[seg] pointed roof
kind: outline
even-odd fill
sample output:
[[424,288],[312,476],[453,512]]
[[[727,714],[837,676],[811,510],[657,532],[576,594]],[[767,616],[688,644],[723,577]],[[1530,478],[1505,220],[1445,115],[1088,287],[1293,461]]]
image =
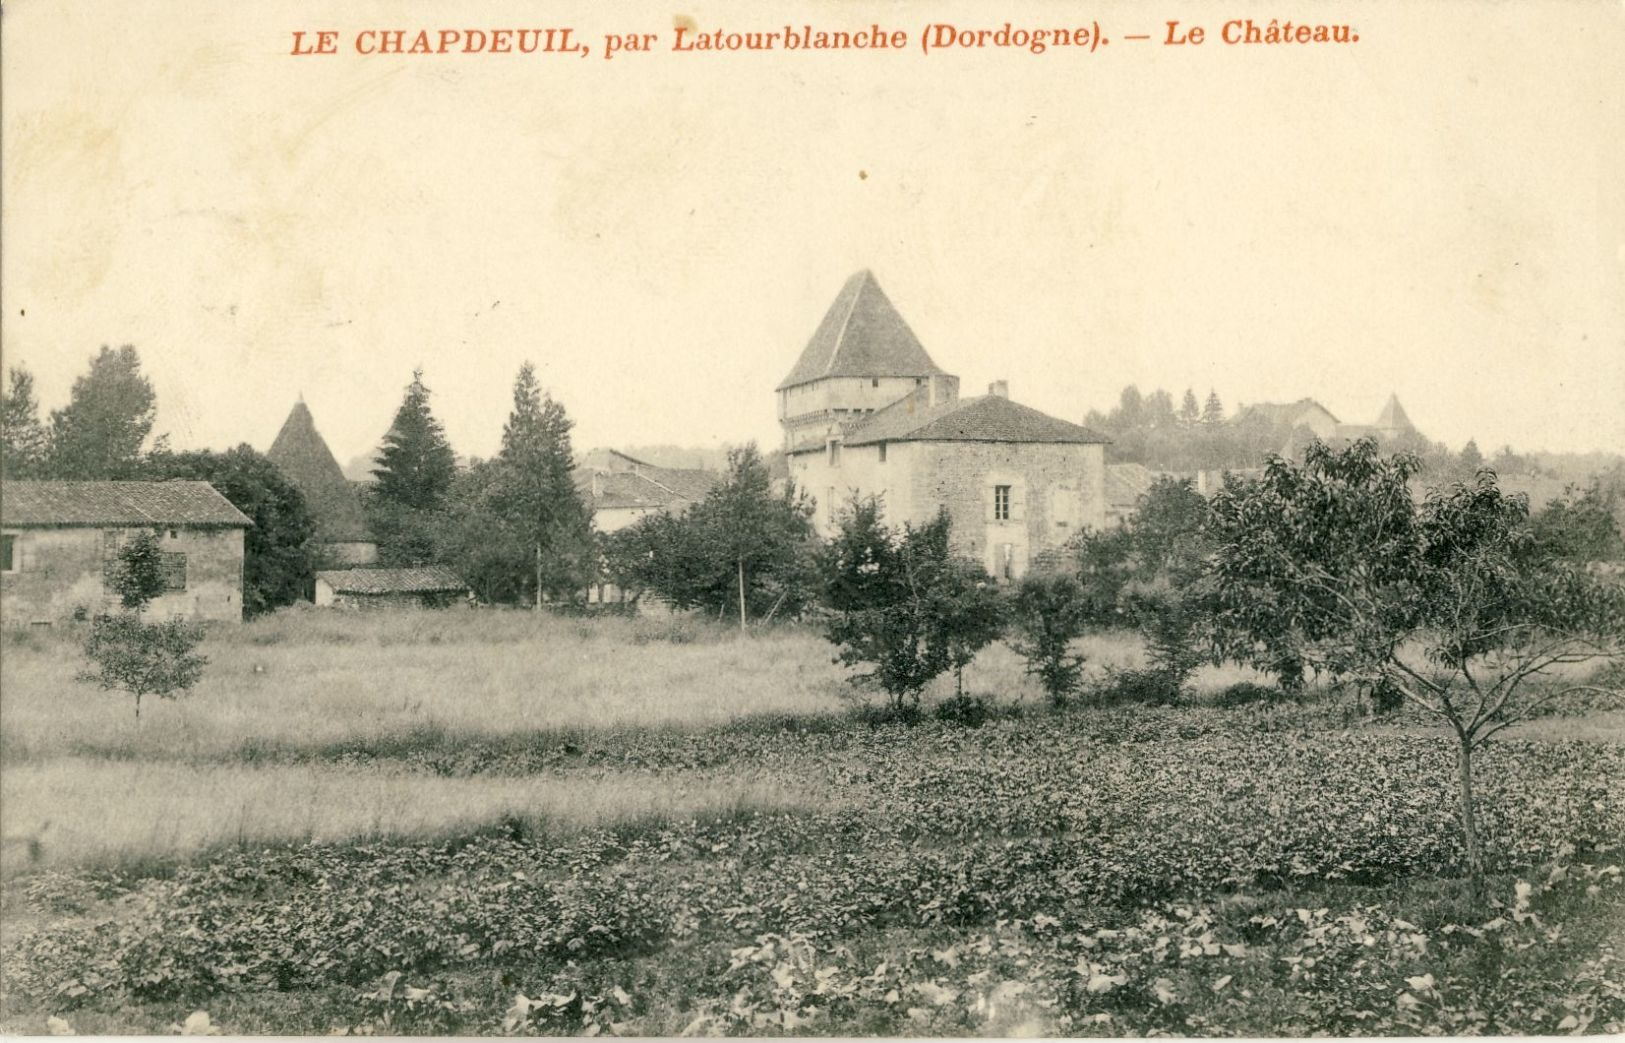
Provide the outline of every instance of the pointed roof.
[[989,395],[929,405],[925,387],[849,426],[844,439],[846,445],[856,446],[895,441],[943,441],[1094,444],[1110,442],[1108,438],[1093,431],[1014,402],[1002,395]]
[[267,453],[268,457],[303,494],[316,525],[318,542],[366,542],[372,540],[359,500],[329,448],[317,430],[309,410],[301,398],[293,408]]
[[879,286],[872,273],[866,268],[849,278],[826,313],[789,375],[778,385],[777,391],[829,377],[923,377],[942,373]]
[[1392,431],[1413,430],[1414,426],[1397,399],[1397,394],[1391,393],[1389,398],[1374,426],[1379,429]]

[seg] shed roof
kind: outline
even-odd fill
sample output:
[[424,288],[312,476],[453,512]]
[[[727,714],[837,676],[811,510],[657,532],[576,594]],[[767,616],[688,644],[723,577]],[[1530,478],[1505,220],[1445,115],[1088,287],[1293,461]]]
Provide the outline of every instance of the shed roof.
[[0,522],[8,526],[70,527],[95,526],[252,527],[253,522],[207,482],[174,480],[155,482],[125,481],[7,481],[0,485]]
[[787,377],[778,386],[777,391],[829,377],[922,377],[942,373],[879,286],[872,273],[867,268],[848,278]]
[[341,570],[323,570],[316,573],[317,579],[328,584],[336,593],[347,594],[373,595],[458,592],[467,591],[467,584],[454,572],[443,565],[400,568],[357,568]]
[[1099,444],[1110,440],[1091,430],[1014,402],[1002,395],[987,395],[926,406],[929,388],[921,388],[899,401],[847,427],[844,443],[855,446],[895,441],[934,441]]

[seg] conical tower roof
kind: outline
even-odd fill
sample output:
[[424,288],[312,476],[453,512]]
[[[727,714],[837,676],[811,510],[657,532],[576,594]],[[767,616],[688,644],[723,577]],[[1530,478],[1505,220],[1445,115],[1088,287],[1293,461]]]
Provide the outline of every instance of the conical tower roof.
[[865,268],[847,280],[779,390],[830,377],[923,377],[942,373],[879,286],[872,273]]
[[359,500],[326,443],[317,430],[308,407],[301,399],[293,408],[266,455],[303,494],[317,527],[317,539],[321,542],[368,542],[371,538]]
[[1381,430],[1390,431],[1414,430],[1414,426],[1397,398],[1397,394],[1391,394],[1374,426]]

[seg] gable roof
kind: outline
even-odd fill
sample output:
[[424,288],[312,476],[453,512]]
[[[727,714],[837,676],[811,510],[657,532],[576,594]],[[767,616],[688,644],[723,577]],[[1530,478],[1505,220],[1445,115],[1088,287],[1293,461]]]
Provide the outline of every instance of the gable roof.
[[454,572],[443,565],[400,568],[362,568],[316,571],[316,578],[328,584],[336,593],[370,595],[455,592],[467,591],[467,584]]
[[660,468],[645,465],[637,472],[579,468],[575,474],[575,485],[590,501],[595,509],[612,509],[669,507],[675,504],[698,502],[722,479],[716,472],[694,469]]
[[1248,416],[1257,416],[1273,424],[1290,423],[1296,425],[1308,410],[1317,410],[1336,422],[1336,416],[1314,399],[1306,397],[1290,403],[1254,403],[1241,408],[1233,419],[1239,421]]
[[1137,505],[1141,497],[1147,493],[1156,480],[1157,475],[1140,463],[1115,463],[1105,465],[1105,498],[1108,505],[1132,508]]
[[302,493],[315,523],[319,542],[364,542],[372,539],[358,496],[316,428],[308,407],[301,399],[293,408],[266,455]]
[[202,481],[8,481],[0,484],[0,522],[8,526],[98,526],[251,527],[254,523],[211,485]]
[[857,446],[896,441],[936,441],[1100,444],[1111,441],[1103,435],[1020,404],[998,394],[927,405],[929,389],[922,387],[895,403],[846,426],[845,444]]
[[843,286],[792,369],[776,390],[782,390],[812,381],[832,377],[923,377],[942,373],[879,286],[872,273],[866,269],[851,276]]
[[1389,398],[1377,420],[1374,426],[1379,429],[1394,431],[1409,430],[1415,428],[1397,399],[1397,394],[1391,393]]

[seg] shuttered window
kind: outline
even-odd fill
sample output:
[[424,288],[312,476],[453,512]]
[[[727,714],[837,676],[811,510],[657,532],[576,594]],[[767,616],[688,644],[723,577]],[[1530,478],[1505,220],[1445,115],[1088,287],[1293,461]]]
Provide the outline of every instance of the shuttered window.
[[164,552],[161,556],[161,566],[165,592],[180,592],[186,590],[187,576],[187,555],[182,552]]
[[1008,485],[995,485],[994,490],[993,512],[995,521],[1009,521],[1011,516],[1011,501],[1012,487]]

